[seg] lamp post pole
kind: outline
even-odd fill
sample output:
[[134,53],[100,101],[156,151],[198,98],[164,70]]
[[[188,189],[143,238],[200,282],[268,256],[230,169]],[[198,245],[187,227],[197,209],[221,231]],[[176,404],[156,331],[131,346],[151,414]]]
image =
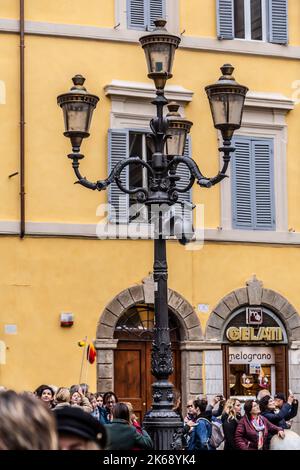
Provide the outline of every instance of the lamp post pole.
[[[151,132],[148,136],[148,143],[152,157],[149,163],[138,156],[130,157],[119,162],[106,179],[92,182],[83,177],[79,170],[79,161],[85,157],[80,152],[82,140],[89,136],[89,129],[93,112],[100,98],[88,93],[84,85],[85,78],[77,74],[73,79],[73,86],[69,92],[58,96],[57,100],[63,111],[65,124],[65,136],[70,138],[73,152],[67,156],[72,160],[72,166],[77,178],[78,183],[91,190],[105,190],[111,183],[115,182],[121,191],[134,196],[138,202],[147,205],[154,216],[155,235],[154,242],[155,321],[152,354],[151,371],[156,380],[152,387],[152,408],[146,413],[143,424],[151,436],[156,450],[167,450],[179,448],[179,439],[183,426],[179,416],[173,410],[173,385],[167,380],[173,371],[173,366],[168,317],[168,301],[166,241],[165,225],[166,209],[178,203],[179,193],[188,192],[196,180],[200,187],[208,188],[218,183],[225,178],[231,155],[235,148],[230,145],[234,131],[240,127],[245,97],[248,89],[244,86],[238,84],[232,76],[234,68],[228,63],[221,68],[223,74],[216,83],[206,87],[215,128],[221,131],[223,138],[223,146],[219,149],[223,154],[224,165],[215,177],[208,178],[203,175],[193,159],[183,156],[187,136],[193,123],[179,116],[177,103],[168,103],[169,112],[165,118],[162,111],[168,102],[164,95],[165,82],[170,78],[175,51],[180,41],[179,37],[168,33],[165,27],[166,21],[159,19],[154,22],[156,27],[153,31],[139,39],[145,52],[148,68],[148,77],[154,80],[156,91],[156,97],[152,102],[156,107],[156,117],[150,121]],[[131,189],[122,184],[121,173],[129,165],[140,166],[146,170],[148,186]],[[176,236],[183,245],[190,241],[185,229],[184,217],[171,216],[176,222]],[[179,164],[186,166],[189,171],[189,181],[185,187],[176,185],[180,178],[176,172]],[[178,440],[174,439],[177,434]]]

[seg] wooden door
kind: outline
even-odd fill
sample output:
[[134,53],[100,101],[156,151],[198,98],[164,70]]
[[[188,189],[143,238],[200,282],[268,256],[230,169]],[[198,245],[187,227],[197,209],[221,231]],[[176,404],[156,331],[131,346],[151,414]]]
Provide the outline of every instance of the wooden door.
[[275,356],[275,364],[276,372],[275,370],[276,378],[276,388],[275,393],[284,393],[287,397],[288,393],[288,373],[287,346],[274,346]]
[[[115,350],[114,367],[114,373],[115,393],[120,401],[127,401],[132,403],[135,413],[141,422],[145,412],[151,408],[152,402],[152,389],[151,385],[155,380],[151,373],[151,357],[152,341],[129,341],[119,340],[117,349]],[[181,391],[180,351],[178,342],[173,342],[172,346],[174,373],[170,376],[170,380],[176,388]]]
[[123,341],[120,340],[114,354],[114,389],[119,401],[126,402],[131,402],[136,415],[140,421],[144,414],[147,410],[146,395],[146,342],[139,341],[135,342]]

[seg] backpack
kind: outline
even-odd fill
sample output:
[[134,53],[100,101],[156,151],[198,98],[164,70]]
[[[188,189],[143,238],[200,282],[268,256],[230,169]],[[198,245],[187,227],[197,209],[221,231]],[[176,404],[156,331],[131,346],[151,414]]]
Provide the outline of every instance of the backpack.
[[212,433],[211,437],[209,441],[210,446],[216,449],[221,445],[224,440],[224,434],[222,422],[220,418],[216,418],[211,422],[212,426]]

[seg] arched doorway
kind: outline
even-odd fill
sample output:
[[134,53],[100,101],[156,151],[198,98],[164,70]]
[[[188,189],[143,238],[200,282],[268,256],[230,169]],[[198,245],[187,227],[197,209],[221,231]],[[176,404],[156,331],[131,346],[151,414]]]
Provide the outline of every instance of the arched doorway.
[[[132,403],[135,412],[141,421],[146,411],[150,409],[152,402],[151,389],[151,385],[155,379],[151,373],[151,356],[154,322],[154,311],[152,305],[142,304],[136,304],[125,312],[119,319],[116,325],[114,334],[114,338],[118,340],[117,348],[114,352],[114,375],[117,380],[115,380],[115,391],[120,401],[128,401]],[[179,391],[181,387],[180,335],[180,326],[176,318],[173,313],[169,310],[169,322],[172,347],[174,372],[170,378],[170,380]]]
[[266,389],[273,395],[277,392],[288,393],[288,343],[286,330],[284,324],[272,310],[264,306],[256,307],[243,306],[237,309],[232,313],[224,324],[223,331],[223,353],[224,375],[224,390],[227,397],[237,396],[242,397],[256,397],[261,390]]
[[[116,390],[119,377],[116,375],[115,360],[115,352],[118,348],[119,340],[115,332],[118,322],[129,309],[143,305],[154,306],[154,281],[151,273],[141,284],[130,287],[117,294],[105,307],[100,315],[94,344],[97,352],[97,391],[104,393],[110,390]],[[175,359],[178,358],[178,364],[181,364],[181,378],[181,384],[175,380],[175,384],[181,392],[183,409],[189,397],[196,397],[203,392],[203,376],[202,372],[203,362],[203,336],[199,319],[192,305],[181,295],[172,289],[168,289],[168,302],[171,325],[175,322],[179,335],[176,342],[178,349]],[[136,352],[135,355],[145,354],[142,352]],[[151,387],[147,387],[150,392]],[[180,336],[180,344],[178,340]]]

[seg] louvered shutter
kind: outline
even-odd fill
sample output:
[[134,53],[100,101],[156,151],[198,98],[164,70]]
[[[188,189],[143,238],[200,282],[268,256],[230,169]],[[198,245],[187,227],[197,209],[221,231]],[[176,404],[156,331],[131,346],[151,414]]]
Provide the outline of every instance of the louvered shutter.
[[[190,177],[190,173],[187,167],[183,164],[179,164],[177,168],[176,175],[182,178],[176,183],[177,187],[182,188],[186,187],[189,182]],[[184,216],[185,220],[192,221],[192,211],[187,208],[183,209],[181,204],[176,203],[174,206],[175,208],[175,212],[177,215]],[[179,195],[178,200],[182,202],[187,201],[185,202],[192,203],[192,191],[190,190],[185,193],[178,193]],[[189,135],[186,141],[184,153],[184,157],[191,158],[191,139]]]
[[[109,174],[118,162],[128,157],[129,139],[129,131],[120,129],[122,130],[109,129],[108,156],[108,170]],[[111,222],[128,223],[129,213],[129,196],[121,191],[115,183],[112,183],[109,187],[109,199],[108,199],[110,207],[109,212],[109,221]],[[128,166],[121,172],[121,181],[123,186],[128,187],[128,182],[129,178],[128,173]]]
[[147,22],[147,26],[151,28],[151,29],[154,28],[154,21],[159,18],[165,18],[166,16],[166,9],[165,0],[148,0],[149,2],[149,18]]
[[269,42],[274,43],[286,45],[288,42],[288,0],[269,0]]
[[232,181],[232,204],[233,224],[233,228],[242,229],[253,229],[254,197],[252,183],[253,178],[251,176],[252,171],[251,164],[251,140],[249,139],[235,138],[234,143],[236,149],[233,155],[231,168],[232,174],[231,183]]
[[128,28],[141,30],[145,30],[147,25],[147,10],[148,0],[127,0],[127,8]]
[[217,35],[218,39],[234,39],[234,0],[217,0],[216,11],[217,9]]
[[252,143],[252,153],[253,157],[255,197],[254,225],[254,229],[275,230],[275,214],[274,193],[273,158],[273,142],[270,140],[254,140]]

